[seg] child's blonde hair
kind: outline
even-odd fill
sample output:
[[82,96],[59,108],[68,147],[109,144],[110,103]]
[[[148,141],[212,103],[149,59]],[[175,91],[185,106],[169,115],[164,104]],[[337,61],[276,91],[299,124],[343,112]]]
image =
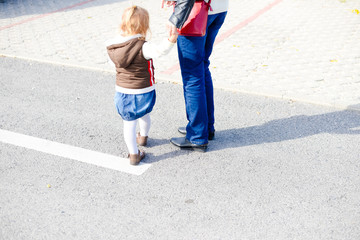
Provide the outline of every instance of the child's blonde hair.
[[120,25],[120,31],[121,31],[123,35],[127,36],[129,35],[140,34],[145,38],[149,29],[149,14],[147,10],[143,8],[137,6],[133,6],[126,9],[125,10],[122,16],[122,21]]

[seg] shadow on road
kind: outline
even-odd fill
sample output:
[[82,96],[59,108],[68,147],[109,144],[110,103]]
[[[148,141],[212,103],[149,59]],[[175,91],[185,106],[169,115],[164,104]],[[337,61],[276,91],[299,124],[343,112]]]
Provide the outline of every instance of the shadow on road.
[[262,125],[236,129],[230,129],[216,132],[216,141],[211,146],[212,151],[220,150],[230,148],[234,148],[253,145],[257,145],[265,143],[270,143],[279,142],[296,139],[323,133],[338,134],[360,134],[360,113],[355,111],[347,110],[335,112],[325,114],[309,116],[304,115],[294,116],[289,118],[274,120],[268,122]]

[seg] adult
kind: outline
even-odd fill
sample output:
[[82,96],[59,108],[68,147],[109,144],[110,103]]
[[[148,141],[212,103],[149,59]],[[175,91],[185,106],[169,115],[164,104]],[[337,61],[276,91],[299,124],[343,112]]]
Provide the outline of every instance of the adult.
[[[229,0],[212,0],[208,18],[206,35],[202,37],[179,36],[177,44],[178,48],[178,54],[182,77],[187,119],[188,123],[186,127],[179,127],[179,132],[185,134],[185,137],[177,138],[172,138],[169,142],[181,148],[191,148],[195,150],[206,151],[208,144],[208,140],[212,140],[215,135],[215,131],[214,124],[215,120],[214,115],[214,107],[213,86],[211,74],[209,68],[210,63],[209,58],[212,52],[215,39],[220,29],[224,22],[227,12],[229,4]],[[177,0],[174,11],[170,18],[170,32],[176,31],[176,28],[181,28],[187,19],[194,4],[195,0]]]

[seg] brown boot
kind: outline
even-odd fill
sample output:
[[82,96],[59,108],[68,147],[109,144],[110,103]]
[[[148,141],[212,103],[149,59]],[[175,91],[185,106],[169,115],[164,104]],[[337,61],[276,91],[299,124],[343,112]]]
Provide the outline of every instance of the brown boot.
[[137,134],[136,140],[138,145],[139,144],[141,146],[146,146],[147,144],[147,142],[148,136],[141,136],[139,132]]
[[138,165],[143,158],[144,160],[145,154],[145,152],[139,150],[138,154],[130,154],[128,155],[130,160],[130,164],[133,165]]

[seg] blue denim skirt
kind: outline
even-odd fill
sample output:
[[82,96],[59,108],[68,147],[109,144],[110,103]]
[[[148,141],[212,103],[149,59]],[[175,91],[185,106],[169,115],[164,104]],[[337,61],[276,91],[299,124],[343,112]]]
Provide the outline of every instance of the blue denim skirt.
[[156,99],[156,95],[155,90],[147,93],[141,94],[127,94],[116,92],[114,99],[115,105],[119,114],[122,118],[124,120],[128,121],[132,121],[142,117],[147,114],[151,112],[155,104]]

